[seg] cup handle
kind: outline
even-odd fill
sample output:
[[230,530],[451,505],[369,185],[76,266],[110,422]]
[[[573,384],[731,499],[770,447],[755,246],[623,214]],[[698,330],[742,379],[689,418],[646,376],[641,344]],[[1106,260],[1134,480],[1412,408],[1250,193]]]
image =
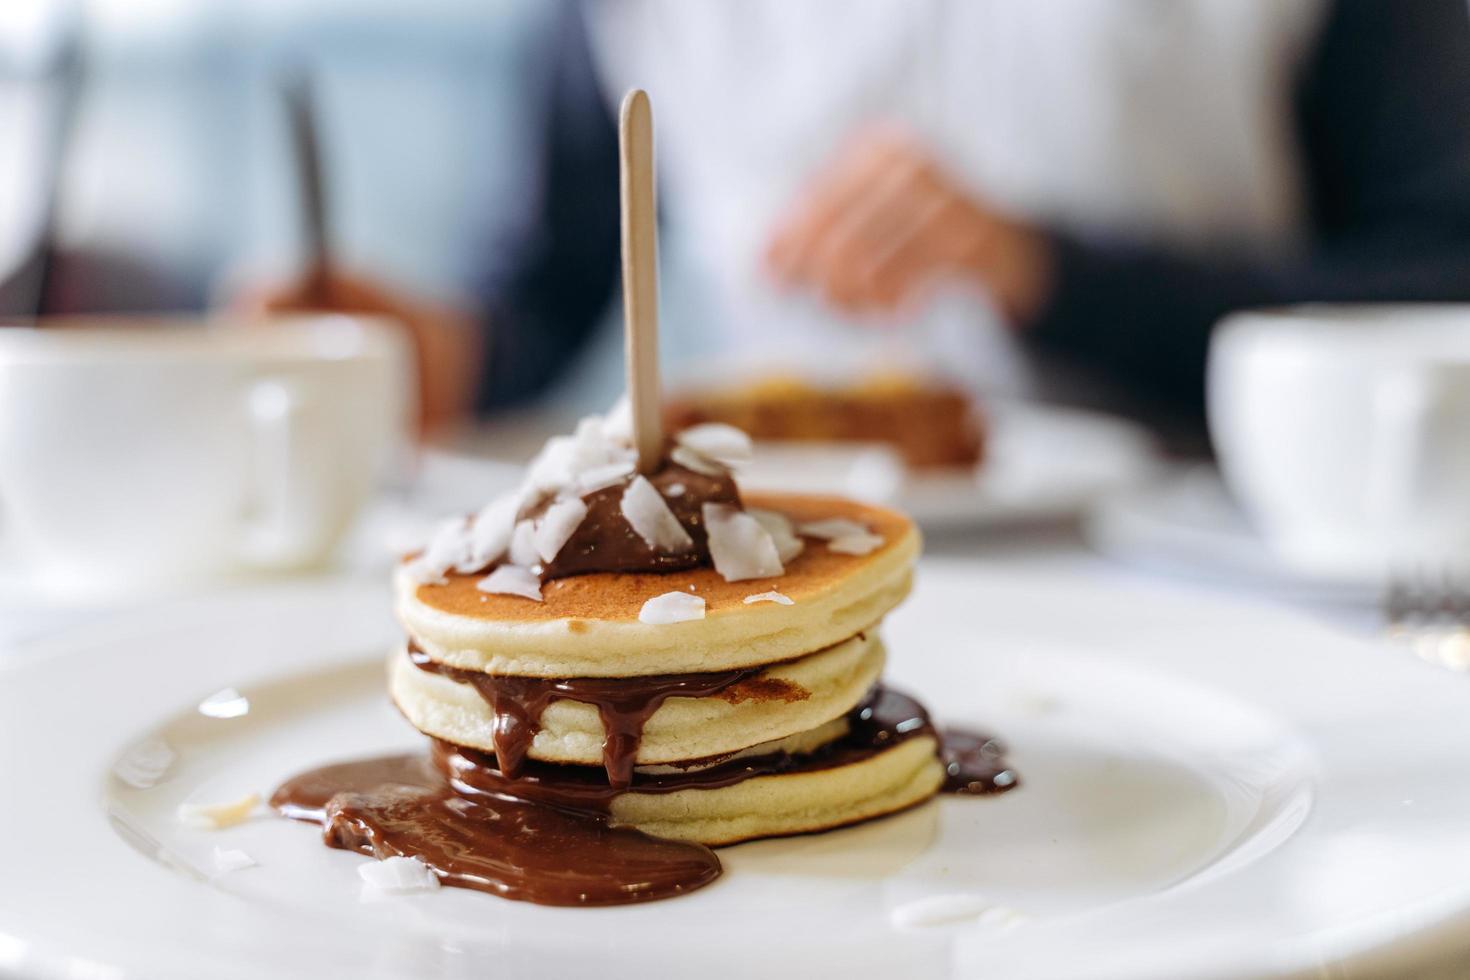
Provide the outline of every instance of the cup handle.
[[1376,382],[1372,395],[1372,419],[1367,448],[1369,468],[1365,492],[1366,512],[1391,529],[1403,526],[1423,502],[1425,467],[1429,449],[1431,412],[1438,400],[1437,387],[1427,373],[1405,369],[1391,373]]
[[335,535],[334,481],[326,429],[311,393],[300,382],[274,377],[255,381],[246,391],[246,410],[250,427],[251,446],[250,495],[242,542],[242,559],[250,566],[279,569],[307,565],[324,557],[321,553]]

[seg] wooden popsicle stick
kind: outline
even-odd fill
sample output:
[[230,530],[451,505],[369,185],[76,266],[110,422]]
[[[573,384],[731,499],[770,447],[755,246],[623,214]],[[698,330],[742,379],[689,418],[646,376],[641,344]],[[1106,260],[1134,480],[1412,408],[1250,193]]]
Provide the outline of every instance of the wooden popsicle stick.
[[656,470],[662,454],[661,396],[658,369],[658,295],[656,204],[651,105],[645,91],[638,89],[630,90],[622,102],[619,129],[622,275],[625,326],[625,362],[639,472],[646,474]]

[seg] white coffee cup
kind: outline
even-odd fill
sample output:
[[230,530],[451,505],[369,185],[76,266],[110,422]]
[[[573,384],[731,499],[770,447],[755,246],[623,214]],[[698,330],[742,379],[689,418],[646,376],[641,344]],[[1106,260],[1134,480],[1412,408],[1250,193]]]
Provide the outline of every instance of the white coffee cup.
[[1420,305],[1305,306],[1234,314],[1220,324],[1212,340],[1208,374],[1209,425],[1223,477],[1285,563],[1305,573],[1340,580],[1378,580],[1390,574],[1470,564],[1470,306]]
[[0,531],[49,588],[73,594],[126,593],[187,586],[243,570],[303,568],[324,560],[374,488],[383,466],[407,434],[412,375],[405,341],[391,323],[323,313],[257,322],[212,318],[119,318],[61,321],[36,328],[0,328]]

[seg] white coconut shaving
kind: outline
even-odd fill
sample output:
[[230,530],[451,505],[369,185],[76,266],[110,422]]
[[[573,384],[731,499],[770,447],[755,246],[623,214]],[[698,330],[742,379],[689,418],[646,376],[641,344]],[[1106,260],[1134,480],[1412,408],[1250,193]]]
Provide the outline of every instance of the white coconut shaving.
[[525,597],[538,602],[543,601],[540,578],[527,567],[504,564],[497,567],[488,575],[477,583],[476,588],[485,593]]
[[633,440],[633,418],[630,399],[624,395],[619,397],[604,415],[602,421],[602,428],[604,436],[615,443],[631,447]]
[[884,538],[874,533],[864,524],[845,518],[829,518],[821,520],[802,523],[795,528],[799,535],[827,540],[830,551],[851,555],[865,555],[884,545]]
[[774,511],[749,507],[746,512],[756,519],[772,538],[776,546],[779,559],[785,567],[804,550],[805,543],[794,531],[792,522],[783,514]]
[[508,556],[512,564],[528,567],[539,565],[541,561],[535,542],[535,524],[529,520],[521,520],[515,526],[509,548]]
[[771,534],[751,515],[727,504],[705,503],[702,509],[711,555],[716,571],[728,582],[781,576],[784,569]]
[[166,774],[176,759],[176,754],[169,744],[160,737],[148,737],[134,744],[124,751],[113,767],[114,774],[126,784],[137,789],[149,789],[158,783]]
[[687,469],[702,475],[718,478],[727,475],[727,469],[715,461],[708,458],[686,446],[676,445],[670,452],[669,457],[672,462]]
[[640,609],[639,616],[640,622],[653,625],[665,625],[705,618],[706,604],[704,598],[684,592],[668,592],[647,600]]
[[442,584],[448,571],[469,561],[470,540],[466,532],[466,521],[462,518],[456,517],[445,520],[439,524],[421,554],[407,564],[406,573],[416,584]]
[[249,854],[243,850],[222,848],[216,845],[212,853],[213,874],[217,876],[259,865],[257,861]]
[[455,570],[467,574],[479,571],[501,558],[508,548],[516,523],[517,513],[520,507],[519,494],[507,493],[490,502],[476,516],[468,530],[468,542],[466,559]]
[[630,459],[589,469],[578,476],[577,490],[582,494],[589,494],[621,483],[636,470],[636,463]]
[[207,717],[222,719],[230,719],[245,716],[250,711],[250,701],[233,687],[227,687],[210,695],[201,701],[197,707],[199,713]]
[[770,602],[788,606],[794,604],[794,600],[780,592],[772,590],[765,592],[744,596],[743,604],[752,604],[764,602]]
[[850,555],[865,555],[884,545],[884,538],[878,535],[864,532],[862,533],[842,536],[828,542],[828,549],[833,552]]
[[592,483],[608,479],[613,468],[636,461],[636,453],[631,444],[631,424],[611,414],[608,418],[592,415],[581,419],[572,435],[551,437],[529,464],[522,503],[555,495],[579,487],[585,478]]
[[364,891],[374,897],[381,895],[404,895],[437,890],[440,886],[439,879],[428,865],[417,857],[393,856],[379,861],[369,862],[358,866],[358,873],[364,884]]
[[722,423],[703,423],[683,430],[675,436],[676,443],[693,451],[706,458],[728,465],[746,462],[751,458],[753,450],[752,441],[746,433],[736,427]]
[[632,528],[651,549],[674,553],[687,551],[694,546],[693,540],[656,489],[646,478],[640,475],[631,481],[621,497],[620,510]]
[[234,800],[204,804],[185,802],[177,807],[176,814],[179,822],[191,829],[202,830],[219,830],[234,826],[245,821],[260,803],[260,793],[251,793]]
[[861,523],[846,518],[829,518],[816,521],[805,522],[797,526],[796,530],[801,536],[830,540],[869,533],[869,528]]
[[894,926],[901,928],[917,928],[949,924],[974,920],[995,907],[991,901],[980,895],[971,893],[955,893],[930,896],[904,903],[893,908],[890,912],[890,920]]
[[534,546],[542,561],[551,562],[570,539],[587,515],[588,509],[584,501],[576,497],[555,501],[536,522],[533,537]]

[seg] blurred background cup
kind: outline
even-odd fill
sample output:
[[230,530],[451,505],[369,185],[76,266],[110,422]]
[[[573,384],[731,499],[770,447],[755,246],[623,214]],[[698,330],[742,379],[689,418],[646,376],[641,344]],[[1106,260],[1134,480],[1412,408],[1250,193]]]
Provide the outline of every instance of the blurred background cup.
[[325,561],[371,493],[385,465],[408,436],[412,389],[410,356],[401,333],[386,322],[338,315],[306,315],[258,322],[224,318],[89,318],[0,330],[0,532],[48,591],[92,595],[184,587],[233,573],[306,568]]
[[1302,572],[1339,580],[1377,580],[1397,572],[1462,567],[1470,561],[1470,305],[1305,306],[1234,314],[1224,320],[1213,336],[1208,372],[1208,420],[1224,479],[1282,560]]

